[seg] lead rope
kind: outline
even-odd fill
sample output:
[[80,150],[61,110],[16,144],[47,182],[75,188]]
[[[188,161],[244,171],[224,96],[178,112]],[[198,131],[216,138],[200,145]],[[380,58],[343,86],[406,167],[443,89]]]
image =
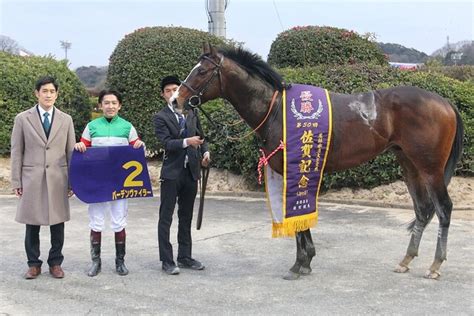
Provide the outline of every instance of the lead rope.
[[269,161],[272,157],[274,155],[280,150],[284,149],[285,147],[285,143],[284,145],[283,141],[280,141],[280,145],[272,152],[267,156],[265,156],[265,154],[263,150],[261,149],[259,149],[262,156],[259,158],[258,167],[257,166],[258,172],[258,182],[260,186],[262,183],[262,178],[263,174],[262,171],[262,167],[268,165]]
[[241,137],[235,137],[227,136],[227,139],[230,140],[235,141],[244,139],[250,136],[254,133],[255,133],[261,128],[268,118],[272,110],[279,92],[280,91],[276,90],[273,95],[270,103],[269,110],[268,110],[266,115],[264,118],[257,127],[245,135]]

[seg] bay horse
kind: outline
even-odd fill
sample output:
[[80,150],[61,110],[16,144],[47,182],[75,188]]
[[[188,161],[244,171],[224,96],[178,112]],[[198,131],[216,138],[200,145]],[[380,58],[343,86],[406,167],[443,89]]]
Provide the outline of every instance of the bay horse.
[[[333,109],[333,131],[325,169],[325,173],[352,168],[370,160],[388,150],[394,153],[402,168],[405,181],[414,204],[415,219],[408,226],[411,236],[405,256],[393,271],[400,273],[408,272],[411,261],[418,255],[418,249],[424,229],[436,213],[439,220],[437,244],[433,263],[425,274],[425,278],[436,279],[440,277],[440,267],[447,254],[447,239],[453,205],[447,191],[447,187],[462,153],[463,125],[458,110],[439,95],[416,87],[402,86],[356,94],[329,93]],[[176,111],[181,112],[190,107],[196,107],[207,101],[220,97],[229,101],[243,119],[261,138],[266,156],[278,146],[283,138],[282,94],[275,98],[275,91],[281,92],[285,88],[280,75],[258,56],[242,48],[227,48],[219,50],[205,43],[203,53],[194,67],[175,93],[171,101]],[[296,233],[296,261],[283,278],[294,279],[311,272],[310,262],[315,255],[315,249],[309,229]],[[270,167],[281,175],[283,168],[283,155],[281,150],[269,160]]]

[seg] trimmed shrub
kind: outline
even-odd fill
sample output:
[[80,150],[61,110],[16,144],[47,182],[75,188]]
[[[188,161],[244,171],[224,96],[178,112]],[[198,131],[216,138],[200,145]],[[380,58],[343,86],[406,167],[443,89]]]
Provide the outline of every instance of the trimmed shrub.
[[438,73],[442,74],[448,77],[462,81],[468,81],[474,83],[474,65],[460,65],[458,66],[432,66],[422,67],[420,70],[422,71]]
[[272,44],[268,58],[268,62],[275,67],[309,67],[324,64],[349,64],[372,63],[382,65],[387,64],[386,58],[382,51],[377,44],[361,36],[354,32],[343,29],[331,27],[308,26],[300,27],[298,26],[279,34]]
[[55,106],[72,116],[77,138],[81,135],[83,129],[90,118],[90,112],[91,108],[89,103],[88,96],[83,86],[74,72],[69,70],[65,61],[57,61],[50,57],[22,57],[2,52],[0,52],[0,115],[3,123],[0,127],[0,155],[6,155],[10,153],[10,136],[13,126],[14,119],[17,114],[33,106],[37,101],[34,92],[36,82],[39,77],[49,75],[55,77],[59,85],[59,94]]
[[173,74],[184,80],[202,53],[202,46],[205,41],[217,46],[223,46],[223,40],[205,32],[181,27],[148,27],[139,29],[125,36],[118,44],[110,58],[107,81],[107,85],[120,91],[123,96],[123,105],[120,114],[135,126],[140,136],[145,142],[149,151],[153,154],[158,153],[160,146],[154,132],[154,128],[152,120],[154,113],[158,112],[165,104],[161,96],[160,82],[163,77]]

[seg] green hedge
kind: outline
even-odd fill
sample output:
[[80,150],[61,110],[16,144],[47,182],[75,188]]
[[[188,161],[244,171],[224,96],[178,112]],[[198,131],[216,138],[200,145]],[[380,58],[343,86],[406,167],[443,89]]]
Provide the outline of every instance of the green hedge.
[[[304,83],[324,87],[334,92],[347,93],[354,93],[402,85],[411,85],[420,87],[440,94],[458,107],[462,115],[465,127],[464,154],[457,170],[457,175],[473,176],[474,106],[474,85],[467,82],[460,82],[439,74],[407,71],[401,71],[390,67],[360,64],[360,65],[320,66],[302,69],[286,68],[279,70],[287,82]],[[225,138],[226,134],[235,135],[243,135],[251,129],[239,125],[225,128],[214,128],[205,123],[208,136],[212,138],[213,162],[215,166],[243,174],[250,183],[256,185],[259,141],[254,135],[240,143],[231,142]],[[322,188],[357,187],[369,188],[382,184],[389,183],[401,178],[401,171],[394,155],[388,153],[379,156],[373,160],[356,168],[331,174],[325,177]],[[210,105],[205,103],[204,108],[209,110],[217,122],[224,122],[239,118],[231,106],[224,104],[220,101],[216,101]]]
[[462,81],[468,81],[474,84],[474,65],[460,65],[458,66],[430,66],[422,67],[420,70],[425,72],[438,73],[442,74],[448,77]]
[[308,26],[300,27],[298,26],[279,34],[272,44],[268,58],[268,62],[275,67],[309,67],[324,64],[348,64],[371,63],[382,65],[388,64],[386,58],[382,51],[376,43],[371,41],[367,37],[363,37],[354,32],[343,29],[331,27]]
[[179,27],[148,27],[139,29],[124,37],[118,44],[111,56],[108,70],[107,85],[120,91],[123,95],[123,105],[121,111],[121,115],[133,124],[151,152],[158,153],[160,146],[154,132],[152,116],[164,106],[164,101],[161,97],[160,82],[163,77],[173,74],[183,80],[196,63],[198,58],[202,53],[203,42],[208,42],[219,47],[224,44],[222,39],[201,31]]
[[0,115],[3,124],[0,127],[0,155],[6,155],[10,153],[10,136],[13,126],[14,119],[17,114],[33,106],[37,100],[34,93],[35,83],[39,77],[47,75],[53,76],[57,79],[59,86],[59,94],[55,105],[73,117],[76,134],[79,137],[90,118],[90,106],[87,94],[82,84],[74,72],[69,70],[65,61],[57,61],[50,57],[22,57],[9,54],[4,52],[0,52]]

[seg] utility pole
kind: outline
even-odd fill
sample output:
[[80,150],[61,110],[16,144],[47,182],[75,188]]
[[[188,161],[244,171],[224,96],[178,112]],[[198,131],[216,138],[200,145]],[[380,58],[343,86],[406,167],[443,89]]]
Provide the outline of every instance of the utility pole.
[[69,48],[70,50],[72,43],[70,42],[64,41],[60,41],[61,47],[62,48],[65,50],[65,57],[66,61],[68,59],[67,56],[67,52]]
[[206,0],[206,11],[208,15],[208,30],[210,34],[225,38],[226,36],[225,10],[230,0]]

